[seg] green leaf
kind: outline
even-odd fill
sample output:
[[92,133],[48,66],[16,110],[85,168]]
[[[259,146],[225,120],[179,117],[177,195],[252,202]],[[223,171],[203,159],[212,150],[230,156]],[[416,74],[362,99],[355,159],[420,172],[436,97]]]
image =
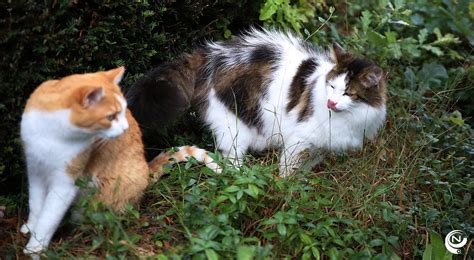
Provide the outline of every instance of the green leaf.
[[312,241],[310,237],[304,233],[301,233],[300,236],[301,241],[305,244],[308,245],[312,244]]
[[452,260],[453,254],[449,253],[451,252],[446,251],[445,256],[444,254],[443,260]]
[[315,247],[311,247],[311,249],[312,253],[316,260],[319,260],[320,258],[320,254],[319,250]]
[[384,46],[387,44],[387,40],[386,40],[385,36],[382,35],[372,30],[371,30],[367,32],[367,36],[368,40],[374,44],[374,45],[379,46],[379,47]]
[[403,0],[395,0],[394,2],[395,10],[398,10],[404,7],[405,5],[405,1]]
[[419,44],[423,44],[426,40],[428,35],[428,31],[425,27],[424,29],[420,30],[418,36],[418,40]]
[[456,125],[461,126],[463,126],[465,122],[464,121],[462,117],[462,114],[457,110],[453,112],[450,117],[448,117],[449,120]]
[[278,232],[281,236],[286,236],[287,232],[286,226],[283,224],[277,224],[277,228]]
[[303,254],[301,258],[303,260],[307,260],[311,259],[311,255],[310,252],[307,252],[303,253]]
[[254,258],[255,252],[255,247],[249,246],[239,246],[237,250],[237,259],[242,260],[249,260]]
[[429,51],[438,56],[440,56],[444,55],[444,53],[439,47],[428,45],[424,45],[420,47],[422,48]]
[[254,198],[257,198],[258,197],[259,189],[253,184],[249,184],[247,189],[245,190],[245,194],[246,193]]
[[435,260],[442,260],[447,251],[445,247],[444,243],[440,236],[435,232],[434,231],[430,231],[430,237],[432,248],[432,255],[433,255]]
[[167,256],[161,253],[157,256],[157,258],[155,259],[162,260],[166,260],[169,258]]
[[236,196],[237,200],[240,200],[242,197],[244,193],[242,190],[240,190],[238,191]]
[[218,196],[216,200],[215,200],[218,205],[220,203],[227,200],[228,198],[228,197],[224,195],[219,195],[221,196]]
[[262,21],[268,20],[270,18],[275,14],[278,9],[278,6],[272,1],[266,1],[264,5],[260,11],[260,13],[259,20]]
[[238,191],[241,189],[237,186],[234,185],[230,186],[224,189],[224,192],[233,193]]
[[231,195],[230,195],[228,197],[230,201],[234,204],[238,201],[236,199],[235,196]]
[[339,258],[339,254],[340,254],[338,250],[334,247],[330,248],[332,249],[329,249],[328,253],[329,259],[334,260],[338,260]]
[[369,26],[371,22],[372,14],[367,10],[366,10],[362,12],[362,15],[360,19],[362,24],[362,28],[363,32],[367,32]]
[[433,245],[429,244],[428,245],[427,244],[423,253],[422,260],[433,260],[434,258],[432,256],[432,246]]
[[206,256],[208,260],[218,260],[219,258],[217,253],[212,249],[206,249],[205,252]]
[[388,43],[396,43],[396,41],[397,33],[392,31],[390,32],[385,32],[385,35]]
[[384,243],[385,242],[381,239],[375,239],[371,240],[369,244],[371,247],[382,246]]
[[415,89],[416,85],[417,79],[415,74],[411,68],[407,67],[404,72],[405,80],[407,81],[408,85],[411,89]]

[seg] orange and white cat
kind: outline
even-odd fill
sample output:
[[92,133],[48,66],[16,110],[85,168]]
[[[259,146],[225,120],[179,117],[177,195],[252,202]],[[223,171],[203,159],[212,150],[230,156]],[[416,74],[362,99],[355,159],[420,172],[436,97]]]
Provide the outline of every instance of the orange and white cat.
[[206,162],[211,169],[221,171],[204,150],[194,147],[180,147],[176,154],[164,153],[155,158],[148,166],[144,156],[144,149],[141,138],[141,132],[138,125],[127,108],[127,104],[118,85],[124,74],[125,68],[121,67],[107,71],[73,75],[57,80],[49,80],[40,85],[31,95],[27,102],[21,123],[21,137],[26,157],[29,191],[29,214],[27,223],[22,226],[20,231],[25,234],[31,233],[31,237],[24,250],[26,254],[36,255],[47,247],[63,217],[79,193],[79,189],[75,184],[76,179],[83,176],[90,176],[94,185],[98,188],[97,198],[120,212],[126,203],[137,203],[148,184],[150,170],[156,177],[162,174],[162,166],[168,163],[171,158],[177,161],[186,161],[188,157],[194,157],[199,161]]
[[149,169],[145,158],[140,129],[127,108],[126,102],[118,85],[124,73],[124,68],[120,67],[109,71],[83,74],[76,74],[57,80],[49,80],[40,85],[32,94],[27,102],[21,123],[21,137],[26,157],[29,191],[29,214],[27,222],[21,228],[22,233],[31,233],[31,237],[24,251],[30,254],[38,253],[47,247],[61,220],[79,192],[75,182],[77,178],[83,176],[91,176],[94,184],[100,189],[97,198],[120,211],[127,202],[134,203],[138,201],[148,183]]

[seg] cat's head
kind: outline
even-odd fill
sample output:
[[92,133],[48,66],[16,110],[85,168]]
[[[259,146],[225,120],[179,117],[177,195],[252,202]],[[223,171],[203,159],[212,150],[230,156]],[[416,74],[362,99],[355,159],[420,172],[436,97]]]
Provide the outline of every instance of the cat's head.
[[337,112],[354,109],[354,108],[368,105],[375,108],[383,106],[386,100],[386,85],[384,80],[385,74],[381,68],[369,60],[355,56],[347,52],[339,45],[335,43],[332,50],[333,59],[336,61],[336,65],[332,71],[327,75],[326,86],[328,95],[327,104],[328,109]]
[[70,111],[69,116],[69,122],[77,129],[85,133],[102,138],[114,138],[119,136],[125,132],[129,126],[126,116],[126,109],[127,103],[118,85],[122,78],[125,71],[124,66],[107,71],[102,71],[93,73],[79,74],[72,75],[53,82],[56,89],[68,89],[72,92],[68,96],[67,107]]

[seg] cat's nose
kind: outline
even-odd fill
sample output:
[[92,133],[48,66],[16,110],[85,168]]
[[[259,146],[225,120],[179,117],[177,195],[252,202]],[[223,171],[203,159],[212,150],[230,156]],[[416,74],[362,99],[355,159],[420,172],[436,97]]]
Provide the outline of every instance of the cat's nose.
[[327,104],[327,106],[329,109],[336,110],[336,106],[337,102],[332,101],[334,100],[328,99]]

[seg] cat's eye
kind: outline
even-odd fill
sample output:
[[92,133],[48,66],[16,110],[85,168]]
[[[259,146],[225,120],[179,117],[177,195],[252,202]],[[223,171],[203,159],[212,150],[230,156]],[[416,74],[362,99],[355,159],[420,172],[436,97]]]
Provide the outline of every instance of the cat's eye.
[[106,116],[106,119],[110,121],[112,121],[116,119],[117,115],[117,113],[112,113],[114,114],[110,114]]
[[335,88],[331,83],[330,86],[332,89],[336,89]]
[[359,96],[355,93],[348,92],[344,92],[343,94],[344,96],[348,96],[355,99],[359,99]]

